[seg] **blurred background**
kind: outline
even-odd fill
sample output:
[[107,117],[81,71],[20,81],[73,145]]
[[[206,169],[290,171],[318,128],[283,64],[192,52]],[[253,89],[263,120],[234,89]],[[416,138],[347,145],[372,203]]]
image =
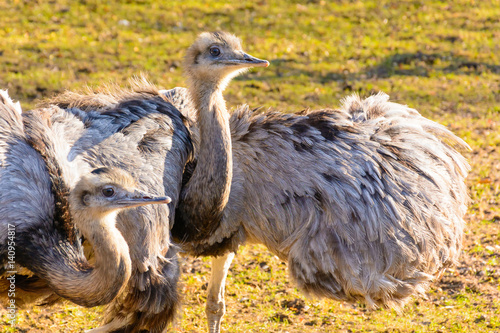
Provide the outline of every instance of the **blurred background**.
[[[324,0],[296,1],[109,1],[105,3],[97,0],[64,1],[60,0],[38,1],[0,0],[0,89],[4,89],[27,110],[36,106],[37,101],[68,89],[75,90],[112,83],[126,86],[128,78],[143,73],[154,83],[163,88],[183,87],[182,59],[186,49],[201,31],[226,30],[240,37],[247,53],[271,61],[271,67],[251,71],[233,81],[225,94],[229,107],[244,103],[287,112],[299,111],[305,108],[335,108],[346,95],[356,93],[365,96],[384,90],[392,100],[415,108],[425,116],[445,125],[468,142],[473,151],[464,152],[471,162],[472,170],[468,180],[472,201],[467,218],[468,227],[461,262],[432,287],[427,300],[420,299],[407,306],[401,315],[387,310],[367,311],[362,305],[349,305],[331,301],[305,299],[287,280],[286,266],[260,246],[245,246],[237,256],[227,282],[227,312],[223,325],[224,332],[497,332],[500,328],[500,100],[500,0],[472,1],[328,1]],[[98,325],[100,309],[85,309],[68,303],[45,309],[36,307],[20,311],[17,328],[8,327],[6,317],[0,309],[0,332],[80,332]],[[183,268],[184,307],[178,323],[171,331],[206,332],[204,307],[209,260],[185,258]]]

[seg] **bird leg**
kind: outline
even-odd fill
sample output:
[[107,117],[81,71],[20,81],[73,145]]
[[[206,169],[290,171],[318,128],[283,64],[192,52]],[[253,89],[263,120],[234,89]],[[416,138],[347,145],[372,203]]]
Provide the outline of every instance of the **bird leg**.
[[225,303],[224,299],[225,285],[225,281],[232,261],[235,255],[232,251],[222,256],[212,258],[211,275],[210,281],[208,287],[208,291],[206,307],[206,312],[209,330],[210,333],[220,333],[220,323],[222,318],[225,313]]

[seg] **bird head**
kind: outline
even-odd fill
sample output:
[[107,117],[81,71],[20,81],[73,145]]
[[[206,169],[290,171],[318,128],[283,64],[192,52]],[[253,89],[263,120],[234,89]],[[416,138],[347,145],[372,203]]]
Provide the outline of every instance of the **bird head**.
[[225,81],[252,67],[265,67],[269,66],[269,62],[249,55],[242,50],[241,41],[234,35],[224,32],[202,32],[193,44],[188,50],[185,57],[184,66],[188,77],[193,80],[202,80],[205,82],[215,83]]
[[130,174],[123,170],[116,168],[110,168],[102,167],[94,170],[89,174],[82,177],[75,186],[70,195],[70,206],[75,209],[98,215],[129,208],[152,204],[171,203],[170,197],[156,197],[136,189],[136,182]]

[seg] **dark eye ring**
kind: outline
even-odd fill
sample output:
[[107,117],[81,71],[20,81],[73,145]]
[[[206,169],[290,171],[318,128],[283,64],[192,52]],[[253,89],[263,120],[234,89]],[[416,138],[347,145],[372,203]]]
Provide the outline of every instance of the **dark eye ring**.
[[102,194],[106,197],[112,197],[115,193],[114,189],[110,187],[109,187],[102,189]]
[[219,48],[214,46],[210,48],[210,54],[215,57],[219,56],[221,52]]

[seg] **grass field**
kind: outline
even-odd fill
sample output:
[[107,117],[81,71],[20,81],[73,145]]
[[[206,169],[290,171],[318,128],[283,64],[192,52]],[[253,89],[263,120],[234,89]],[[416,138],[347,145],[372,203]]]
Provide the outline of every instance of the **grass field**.
[[[5,89],[27,109],[34,107],[37,100],[63,91],[114,82],[124,85],[130,76],[146,73],[152,81],[165,88],[184,85],[182,74],[182,55],[197,34],[206,30],[227,30],[243,38],[244,48],[251,54],[271,61],[270,68],[253,71],[233,81],[226,94],[229,106],[245,103],[255,106],[271,107],[287,112],[310,108],[338,107],[340,98],[355,92],[365,96],[381,90],[389,94],[392,100],[418,109],[423,115],[446,125],[470,144],[472,152],[464,152],[473,167],[467,181],[472,201],[466,220],[467,228],[463,254],[459,265],[434,284],[426,299],[415,300],[400,314],[387,310],[367,311],[364,307],[325,300],[304,299],[288,281],[286,265],[259,246],[246,246],[241,249],[232,267],[227,285],[227,312],[223,326],[224,332],[500,332],[500,0],[477,1],[326,1],[244,0],[228,3],[217,1],[123,1],[102,3],[96,0],[0,1],[0,88]],[[100,309],[87,309],[68,304],[45,308],[35,308],[20,311],[16,328],[8,326],[5,314],[0,314],[0,332],[79,332],[99,325]],[[206,332],[204,309],[209,260],[185,258],[182,277],[183,311],[173,332]]]

